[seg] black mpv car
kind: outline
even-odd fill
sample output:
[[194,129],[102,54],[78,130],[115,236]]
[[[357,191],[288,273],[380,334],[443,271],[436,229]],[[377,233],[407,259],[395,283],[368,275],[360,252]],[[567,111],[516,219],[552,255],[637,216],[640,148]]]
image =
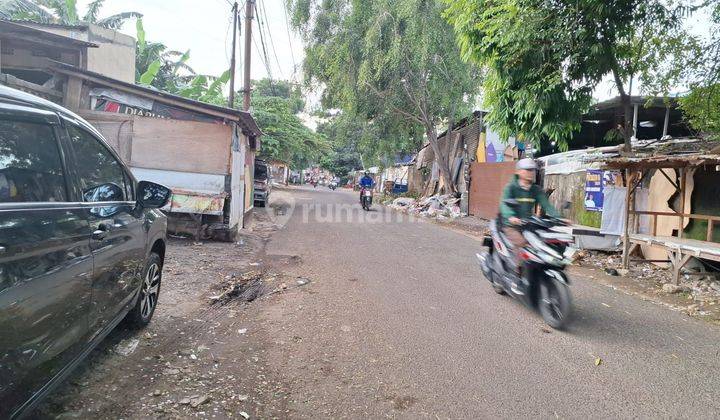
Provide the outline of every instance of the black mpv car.
[[138,182],[97,131],[80,117],[50,102],[0,85],[0,419],[25,415],[56,385],[123,319],[137,326],[144,326],[150,321],[158,300],[166,239],[167,219],[159,209],[168,202],[171,191],[163,186],[149,182]]

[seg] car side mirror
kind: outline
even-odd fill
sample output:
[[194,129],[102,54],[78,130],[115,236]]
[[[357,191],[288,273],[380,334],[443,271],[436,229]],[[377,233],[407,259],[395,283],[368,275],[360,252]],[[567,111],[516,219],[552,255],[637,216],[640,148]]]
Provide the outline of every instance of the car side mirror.
[[173,192],[168,188],[162,185],[148,181],[140,181],[138,184],[138,204],[147,209],[162,208],[168,203]]

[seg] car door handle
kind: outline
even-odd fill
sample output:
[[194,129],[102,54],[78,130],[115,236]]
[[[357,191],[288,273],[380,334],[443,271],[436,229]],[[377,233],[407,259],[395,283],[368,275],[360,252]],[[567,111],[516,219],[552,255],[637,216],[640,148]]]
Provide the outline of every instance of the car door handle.
[[100,224],[96,230],[92,232],[92,239],[95,240],[102,240],[106,238],[109,232],[109,229],[108,225],[104,224]]

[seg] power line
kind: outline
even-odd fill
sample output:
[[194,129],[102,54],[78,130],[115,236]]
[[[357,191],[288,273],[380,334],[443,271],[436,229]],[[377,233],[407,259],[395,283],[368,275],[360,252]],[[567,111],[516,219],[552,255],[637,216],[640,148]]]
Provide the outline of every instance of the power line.
[[261,6],[263,11],[264,21],[263,25],[264,25],[267,32],[270,43],[275,60],[276,64],[278,65],[278,69],[280,73],[281,78],[285,79],[283,73],[277,54],[277,50],[275,46],[271,31],[268,26],[269,19],[267,18],[267,14],[266,9],[262,1]]
[[[264,58],[264,63],[268,72],[269,78],[272,79],[272,74],[270,65],[270,61],[268,56],[267,49],[263,34],[262,27],[260,23],[260,18],[258,10],[255,4],[255,11],[258,16],[258,31],[260,36],[260,40],[262,48],[262,54]],[[254,37],[252,41],[255,41]],[[257,43],[256,46],[257,48]]]
[[288,42],[290,48],[290,52],[293,65],[293,71],[292,75],[293,81],[297,83],[297,75],[296,77],[297,69],[297,65],[295,59],[293,50],[292,39],[290,31],[290,27],[287,6],[287,4],[284,0],[282,3],[284,12]]

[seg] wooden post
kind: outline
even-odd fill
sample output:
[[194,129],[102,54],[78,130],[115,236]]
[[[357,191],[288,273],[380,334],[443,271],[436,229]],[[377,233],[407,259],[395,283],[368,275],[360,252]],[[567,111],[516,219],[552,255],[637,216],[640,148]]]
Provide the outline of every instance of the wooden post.
[[652,235],[655,236],[657,235],[657,226],[658,216],[659,215],[655,214],[653,216],[653,222]]
[[685,203],[686,178],[686,168],[680,168],[681,179],[680,182],[680,192],[681,196],[680,205],[680,212],[678,233],[678,237],[682,239],[683,233],[684,223]]
[[669,124],[670,111],[670,107],[668,106],[666,106],[666,110],[665,114],[663,130],[663,135],[661,136],[665,137],[667,135]]
[[713,235],[713,231],[714,225],[713,227],[714,220],[710,219],[708,221],[707,234],[706,239],[708,242],[712,242]]
[[625,169],[626,181],[626,193],[625,214],[623,242],[623,247],[622,264],[624,269],[629,269],[629,264],[630,243],[629,232],[629,218],[631,195],[632,184],[631,173],[630,169]]

